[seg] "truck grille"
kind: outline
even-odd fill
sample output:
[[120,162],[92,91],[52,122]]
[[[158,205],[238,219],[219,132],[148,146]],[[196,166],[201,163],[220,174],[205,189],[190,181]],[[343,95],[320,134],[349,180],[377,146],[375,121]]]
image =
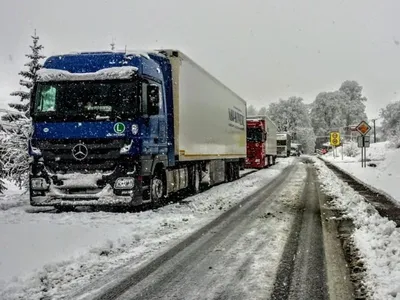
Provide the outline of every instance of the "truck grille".
[[63,172],[70,171],[89,172],[99,170],[105,171],[114,169],[120,156],[120,150],[124,145],[124,139],[100,139],[58,140],[52,139],[54,140],[33,140],[32,145],[41,150],[46,166],[51,169],[52,172]]

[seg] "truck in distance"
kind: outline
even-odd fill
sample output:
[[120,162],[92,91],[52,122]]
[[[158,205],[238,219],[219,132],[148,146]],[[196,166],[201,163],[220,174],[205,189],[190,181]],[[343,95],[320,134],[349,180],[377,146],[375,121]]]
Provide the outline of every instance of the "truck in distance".
[[303,152],[302,144],[296,142],[295,144],[292,140],[291,147],[291,156],[300,156]]
[[268,116],[247,116],[247,149],[246,168],[254,168],[258,169],[274,165],[277,155],[277,127]]
[[114,52],[87,52],[53,56],[47,59],[38,74],[38,79],[33,89],[30,112],[34,130],[29,145],[31,160],[30,183],[30,203],[35,206],[124,205],[138,205],[149,202],[161,202],[170,194],[185,190],[197,193],[203,184],[210,186],[239,178],[239,169],[246,159],[246,102],[180,51],[174,50],[158,50],[141,53],[128,51]]
[[280,157],[288,157],[290,156],[291,146],[291,136],[290,134],[285,132],[286,133],[278,133],[277,136],[277,156]]

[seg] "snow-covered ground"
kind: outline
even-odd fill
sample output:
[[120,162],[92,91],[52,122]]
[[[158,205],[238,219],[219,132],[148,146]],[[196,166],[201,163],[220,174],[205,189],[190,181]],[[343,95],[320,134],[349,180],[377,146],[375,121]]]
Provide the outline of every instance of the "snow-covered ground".
[[[337,166],[360,180],[368,185],[389,195],[400,203],[400,190],[397,185],[400,183],[400,149],[391,148],[388,142],[371,144],[371,148],[367,148],[367,157],[368,161],[367,164],[367,168],[361,168],[361,157],[360,153],[355,157],[346,157],[345,155],[343,161],[341,156],[334,158],[332,153],[322,156],[322,158],[331,162]],[[368,166],[371,163],[377,165],[374,167]]]
[[[338,208],[344,211],[345,215],[353,220],[355,227],[353,235],[354,240],[367,270],[366,284],[372,299],[381,300],[392,299],[400,299],[400,228],[396,228],[396,224],[392,221],[380,216],[373,206],[368,203],[346,183],[340,180],[332,171],[327,168],[323,162],[316,160],[319,176],[325,192],[329,195],[333,197],[333,204]],[[393,159],[392,154],[396,151],[389,151],[389,155],[385,155],[386,159]],[[373,177],[362,177],[363,173],[355,173],[360,176],[362,180]],[[381,162],[387,168],[391,168],[385,161]],[[384,169],[378,170],[370,168],[376,172],[383,172]],[[343,164],[339,166],[351,166],[353,164]],[[346,170],[352,170],[350,167]]]
[[187,198],[183,201],[154,210],[134,213],[84,212],[55,213],[36,212],[29,206],[27,196],[14,189],[0,199],[0,299],[41,299],[46,296],[52,299],[57,299],[90,282],[109,271],[129,262],[135,267],[145,262],[156,254],[167,249],[170,245],[201,227],[244,198],[264,186],[280,173],[289,164],[293,164],[294,158],[281,159],[276,166],[251,174],[237,181],[217,186],[201,194]]

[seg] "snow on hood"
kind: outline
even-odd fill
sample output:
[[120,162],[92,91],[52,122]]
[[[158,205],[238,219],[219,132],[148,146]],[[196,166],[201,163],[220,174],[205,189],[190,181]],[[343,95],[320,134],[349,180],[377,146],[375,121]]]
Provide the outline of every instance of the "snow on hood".
[[123,79],[130,79],[133,74],[137,72],[138,68],[130,66],[124,66],[122,67],[114,67],[110,68],[102,69],[96,72],[90,73],[71,73],[67,71],[63,70],[53,69],[42,69],[37,72],[38,79],[37,80],[38,82],[61,81],[71,81],[94,80],[100,80]]

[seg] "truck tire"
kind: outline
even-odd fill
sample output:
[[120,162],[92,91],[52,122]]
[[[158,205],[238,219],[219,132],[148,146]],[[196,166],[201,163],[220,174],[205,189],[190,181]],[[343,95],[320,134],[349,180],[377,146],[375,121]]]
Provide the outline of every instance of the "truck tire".
[[157,172],[153,177],[151,180],[150,185],[150,193],[151,201],[155,204],[161,204],[165,202],[166,198],[166,191],[165,176],[162,176],[162,172]]
[[239,163],[235,163],[234,166],[234,178],[235,180],[240,179],[240,161]]
[[226,164],[226,181],[229,182],[233,182],[231,181],[235,180],[235,171],[234,164],[229,162],[229,163]]
[[191,178],[190,183],[190,192],[193,194],[198,194],[201,190],[201,171],[198,165],[196,164],[190,168],[190,174]]

